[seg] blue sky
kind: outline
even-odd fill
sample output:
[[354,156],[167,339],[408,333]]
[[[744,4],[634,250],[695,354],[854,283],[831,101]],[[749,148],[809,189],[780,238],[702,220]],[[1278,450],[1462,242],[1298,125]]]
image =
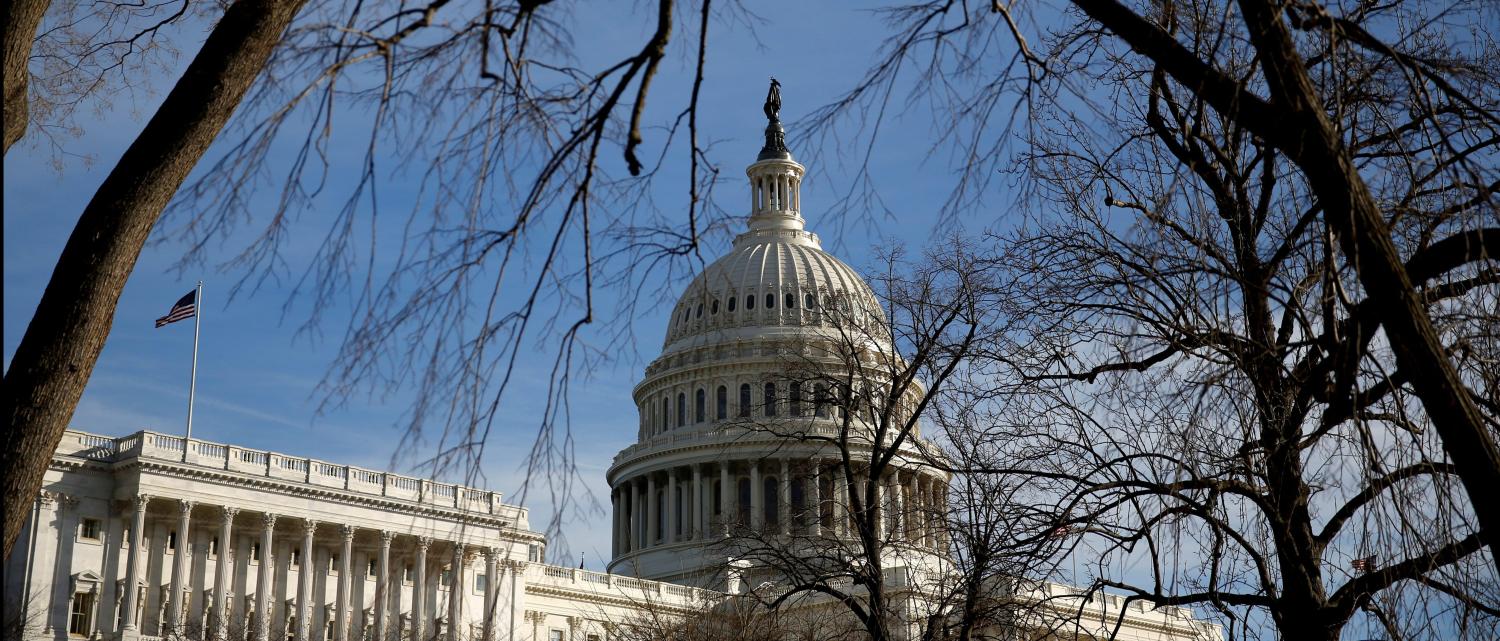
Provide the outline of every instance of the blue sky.
[[[206,284],[194,437],[398,472],[414,457],[395,459],[401,414],[410,398],[400,393],[357,395],[340,408],[319,415],[313,391],[337,349],[337,330],[320,336],[298,335],[299,314],[282,315],[287,283],[275,283],[229,302],[224,292],[238,274],[205,267],[180,274],[170,269],[182,253],[182,246],[165,241],[147,246],[121,297],[114,326],[71,425],[76,429],[117,436],[145,428],[175,434],[183,429],[192,338],[191,322],[154,330],[152,322],[201,277]],[[783,118],[790,124],[853,85],[868,66],[887,29],[859,3],[764,2],[753,5],[763,22],[752,32],[743,24],[714,23],[699,125],[705,138],[721,141],[709,153],[729,179],[719,187],[719,202],[734,208],[747,201],[741,170],[759,150],[764,122],[760,107],[770,74],[783,82]],[[7,366],[79,212],[195,50],[204,26],[190,25],[176,30],[183,54],[174,67],[153,80],[156,93],[119,101],[84,121],[85,135],[68,143],[67,152],[93,159],[54,166],[49,148],[25,138],[4,159],[4,347]],[[944,157],[927,158],[936,124],[916,106],[893,117],[870,165],[892,215],[876,217],[876,224],[839,225],[820,214],[849,184],[854,161],[842,162],[838,150],[825,147],[804,191],[804,215],[829,248],[857,268],[869,266],[875,245],[897,243],[919,246],[932,234],[934,217],[949,187]],[[637,345],[575,383],[570,412],[582,477],[596,497],[608,497],[603,475],[613,454],[633,441],[636,427],[629,392],[660,345],[666,315],[647,305],[632,322]],[[484,468],[490,488],[512,494],[521,478],[518,466],[533,435],[538,398],[542,397],[551,355],[539,352],[533,362],[522,361],[516,392],[507,395],[501,414],[511,416],[488,446]],[[578,57],[585,62],[621,56],[642,42],[650,22],[627,14],[633,5],[607,3],[602,11],[573,11]],[[678,30],[676,47],[650,97],[659,118],[685,104],[692,70],[685,47],[696,44],[691,34]],[[608,516],[572,515],[563,530],[571,558],[585,552],[589,567],[601,568],[609,549],[608,528],[592,527]],[[685,169],[675,164],[666,170],[656,204],[667,211],[686,207]],[[394,176],[382,179],[383,198],[399,200],[413,188],[409,180]],[[552,507],[543,495],[528,499],[535,525],[544,523]],[[795,154],[806,160],[813,152],[793,126],[788,134]],[[646,132],[647,155],[660,148],[661,132]],[[710,260],[726,248],[721,237],[704,253]],[[997,192],[990,202],[1011,203],[1009,195]],[[315,204],[331,213],[338,201]]]

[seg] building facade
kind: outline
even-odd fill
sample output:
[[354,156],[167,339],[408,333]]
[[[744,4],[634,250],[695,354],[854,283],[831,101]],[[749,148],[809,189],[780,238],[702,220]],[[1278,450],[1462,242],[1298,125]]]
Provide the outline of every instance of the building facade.
[[[749,224],[728,252],[692,281],[673,310],[662,349],[633,393],[638,412],[637,441],[617,454],[610,468],[613,555],[608,574],[544,564],[546,537],[530,528],[526,508],[505,504],[496,492],[276,453],[142,431],[119,438],[69,431],[55,453],[25,530],[4,565],[6,637],[31,641],[196,639],[266,641],[607,641],[646,616],[688,616],[744,594],[753,569],[728,554],[734,538],[850,537],[846,479],[832,472],[835,460],[827,441],[846,417],[861,430],[820,378],[788,379],[789,361],[822,372],[879,366],[837,359],[831,345],[851,343],[850,327],[861,327],[856,353],[893,356],[876,297],[858,273],[825,251],[802,219],[800,189],[805,170],[790,154],[770,100],[765,148],[747,170],[751,191]],[[941,521],[923,516],[943,512],[949,478],[918,455],[921,434],[893,456],[897,463],[883,478],[879,531],[908,553],[885,565],[889,594],[912,621],[925,620],[924,586],[947,571]],[[1067,636],[1100,634],[1125,615],[1119,639],[1218,639],[1222,635],[1180,607],[1147,608],[1107,595],[1068,603],[1066,587],[1046,584],[1016,598],[1038,602],[1026,624],[1048,631],[1047,612],[1075,620]],[[824,611],[836,618],[840,605],[810,596],[788,606],[812,616]]]

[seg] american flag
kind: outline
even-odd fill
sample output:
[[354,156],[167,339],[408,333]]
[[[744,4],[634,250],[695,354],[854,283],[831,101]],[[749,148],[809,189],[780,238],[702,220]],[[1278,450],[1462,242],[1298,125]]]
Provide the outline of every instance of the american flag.
[[155,321],[155,327],[160,328],[168,324],[196,316],[196,289],[186,294],[175,303],[167,315],[159,318]]
[[1067,536],[1076,532],[1077,531],[1073,526],[1067,525],[1059,525],[1048,533],[1048,538],[1054,538]]
[[1373,555],[1367,557],[1354,559],[1351,563],[1351,568],[1358,572],[1367,573],[1375,569],[1377,556]]

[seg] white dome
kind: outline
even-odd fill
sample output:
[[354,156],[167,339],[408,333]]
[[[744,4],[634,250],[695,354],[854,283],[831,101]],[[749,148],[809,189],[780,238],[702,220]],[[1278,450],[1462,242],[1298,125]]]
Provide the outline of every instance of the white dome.
[[797,229],[750,230],[736,239],[732,251],[710,265],[690,283],[675,307],[665,337],[663,354],[701,344],[779,331],[772,328],[818,325],[825,317],[817,311],[829,304],[850,304],[876,311],[880,307],[866,282],[853,268],[822,250],[815,234]]

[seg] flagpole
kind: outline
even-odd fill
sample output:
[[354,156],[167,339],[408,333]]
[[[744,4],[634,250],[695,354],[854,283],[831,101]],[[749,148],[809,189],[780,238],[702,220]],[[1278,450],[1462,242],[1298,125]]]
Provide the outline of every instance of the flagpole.
[[202,298],[202,280],[197,283],[195,298],[195,305],[194,314],[195,324],[190,386],[186,427],[186,435],[184,443],[184,461],[186,459],[192,432],[194,402],[195,398],[196,378],[201,320],[204,308]]

